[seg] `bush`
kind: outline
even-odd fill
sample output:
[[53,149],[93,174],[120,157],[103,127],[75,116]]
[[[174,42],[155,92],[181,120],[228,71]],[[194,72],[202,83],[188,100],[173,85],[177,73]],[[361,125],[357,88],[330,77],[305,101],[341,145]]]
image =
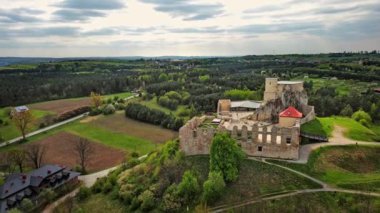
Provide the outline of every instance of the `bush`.
[[102,192],[103,188],[103,186],[105,183],[107,179],[105,178],[99,178],[91,188],[92,192],[97,193],[98,193]]
[[101,114],[102,112],[102,110],[98,108],[94,107],[92,108],[91,109],[89,115],[91,116],[95,116]]
[[145,212],[150,210],[154,208],[155,204],[154,194],[149,190],[146,190],[138,196],[138,199],[141,204],[141,210],[143,210]]
[[24,198],[20,204],[19,209],[23,212],[30,212],[35,206],[31,200],[27,198],[25,198],[25,200]]
[[104,185],[103,184],[102,192],[105,194],[110,193],[108,192],[112,191],[113,187],[112,183],[110,181],[106,181]]
[[47,189],[43,189],[39,195],[40,197],[50,203],[53,201],[54,201],[55,197],[56,197],[56,193],[51,189],[49,188],[45,188]]
[[138,158],[139,156],[140,155],[136,152],[132,152],[131,155],[132,158]]
[[178,195],[177,187],[175,184],[171,184],[166,190],[163,196],[163,199],[161,203],[161,209],[166,212],[173,212],[177,211],[181,208],[183,199]]
[[116,109],[115,108],[112,104],[108,104],[105,108],[104,106],[103,113],[105,115],[109,115],[115,113]]
[[73,110],[65,112],[59,115],[56,119],[57,122],[66,120],[74,117],[89,111],[92,109],[88,106],[84,106]]
[[369,114],[362,110],[359,110],[355,112],[352,116],[353,119],[364,125],[365,124],[366,124],[365,127],[367,124],[367,128],[372,121],[372,119],[370,115]]
[[225,184],[225,180],[224,182],[223,175],[219,172],[210,172],[207,180],[204,182],[203,187],[203,194],[202,196],[203,200],[207,202],[207,203],[211,203],[217,200],[221,195],[226,185]]
[[82,187],[81,186],[77,195],[79,201],[82,201],[86,199],[91,195],[91,191],[90,188],[83,186]]
[[222,172],[225,181],[228,182],[235,181],[238,176],[238,169],[240,162],[244,157],[244,154],[241,149],[237,144],[235,140],[230,137],[227,133],[220,133],[215,135],[214,139],[213,139],[210,151],[210,171]]
[[200,192],[200,188],[196,175],[189,171],[186,171],[182,177],[182,179],[180,183],[178,185],[178,194],[184,199],[186,203],[194,201]]

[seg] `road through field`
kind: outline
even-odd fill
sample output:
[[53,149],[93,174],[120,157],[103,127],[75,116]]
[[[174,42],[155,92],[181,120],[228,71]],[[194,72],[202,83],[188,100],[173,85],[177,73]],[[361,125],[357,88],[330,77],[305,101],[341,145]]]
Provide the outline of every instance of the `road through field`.
[[[35,135],[40,134],[47,131],[61,126],[66,124],[80,119],[88,115],[88,112],[82,114],[72,118],[66,120],[52,125],[35,131],[27,134],[26,135],[27,138]],[[23,139],[22,138],[21,136],[4,142],[0,144],[0,148],[17,142]],[[134,98],[139,96],[136,94],[135,94],[131,96],[124,99],[127,100]]]

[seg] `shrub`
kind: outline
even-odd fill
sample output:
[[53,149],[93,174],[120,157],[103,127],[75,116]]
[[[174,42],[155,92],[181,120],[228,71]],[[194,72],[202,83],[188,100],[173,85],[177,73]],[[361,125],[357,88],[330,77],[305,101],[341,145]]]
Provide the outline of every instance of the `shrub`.
[[82,201],[86,199],[91,195],[91,191],[90,188],[83,186],[82,187],[81,186],[77,195],[79,201]]
[[189,171],[186,171],[182,177],[182,179],[180,183],[178,185],[178,193],[185,201],[186,202],[190,202],[195,200],[198,195],[200,191],[200,188],[196,175]]
[[105,115],[109,115],[115,113],[116,109],[115,108],[112,104],[108,104],[105,108],[104,106],[103,113]]
[[225,180],[224,182],[223,175],[219,172],[210,172],[207,180],[204,182],[203,187],[203,200],[209,203],[211,203],[218,199],[221,195],[226,185],[225,184]]
[[95,116],[101,114],[102,112],[102,110],[98,108],[94,107],[92,108],[91,109],[89,115],[91,116]]
[[107,178],[99,178],[91,188],[92,192],[97,193],[98,193],[102,192],[103,188],[104,183],[105,185],[106,179]]
[[244,154],[241,149],[237,144],[234,139],[233,139],[226,133],[220,133],[215,135],[214,139],[213,139],[210,151],[210,171],[222,172],[225,181],[230,182],[236,180],[238,176],[238,169],[240,162],[244,157]]
[[372,121],[372,119],[370,115],[364,111],[363,110],[359,110],[355,112],[352,116],[353,119],[363,124],[363,125],[366,124],[369,126],[369,125]]
[[344,116],[351,117],[353,113],[353,111],[352,107],[348,104],[341,110],[340,115]]
[[31,200],[27,198],[25,198],[25,200],[24,198],[20,204],[19,209],[23,212],[30,212],[35,206]]
[[111,182],[107,180],[103,186],[102,188],[102,192],[106,194],[110,192],[111,190],[112,192],[113,186]]
[[138,158],[139,156],[140,155],[136,152],[132,152],[131,155],[132,158]]
[[145,212],[150,210],[154,208],[155,204],[154,194],[149,190],[146,190],[138,196],[138,199],[141,204],[141,210],[143,210]]
[[181,208],[183,199],[178,195],[177,187],[175,184],[171,184],[166,190],[163,196],[163,199],[161,203],[161,209],[166,212],[173,212],[177,211]]
[[56,194],[52,189],[48,188],[44,189],[43,189],[39,195],[41,198],[49,202],[49,203],[53,201],[55,199],[56,195]]
[[57,122],[66,120],[74,117],[89,111],[92,109],[88,106],[84,106],[73,110],[65,112],[59,115],[56,119]]

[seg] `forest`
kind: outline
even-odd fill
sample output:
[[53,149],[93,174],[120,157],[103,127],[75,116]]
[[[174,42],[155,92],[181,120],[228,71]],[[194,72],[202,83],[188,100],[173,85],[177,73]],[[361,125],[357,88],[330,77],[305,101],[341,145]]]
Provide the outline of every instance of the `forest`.
[[[107,94],[135,90],[142,91],[143,100],[148,101],[154,99],[162,107],[174,111],[180,106],[184,106],[181,113],[185,116],[216,111],[217,100],[221,98],[240,99],[250,99],[261,100],[264,87],[264,81],[266,77],[278,77],[283,80],[298,80],[302,79],[308,92],[310,104],[315,106],[318,116],[324,116],[350,114],[361,109],[371,114],[373,120],[380,120],[380,95],[375,93],[373,89],[379,87],[380,75],[380,53],[374,52],[320,54],[312,55],[269,55],[257,56],[200,58],[177,60],[148,58],[132,60],[112,59],[72,59],[65,61],[42,62],[31,66],[10,67],[4,66],[0,68],[0,107],[20,105],[50,100],[88,96],[92,92]],[[325,82],[324,86],[319,86],[321,82]],[[342,84],[349,88],[342,88]]]

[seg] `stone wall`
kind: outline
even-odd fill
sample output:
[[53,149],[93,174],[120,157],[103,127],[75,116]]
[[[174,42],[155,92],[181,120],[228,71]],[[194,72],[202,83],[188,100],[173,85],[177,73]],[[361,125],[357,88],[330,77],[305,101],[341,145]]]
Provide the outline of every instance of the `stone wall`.
[[301,125],[315,119],[316,114],[315,116],[314,106],[304,105],[302,107],[302,112],[303,112],[305,116],[301,119],[300,123]]
[[[238,144],[242,147],[242,149],[247,155],[265,157],[287,159],[298,159],[299,155],[299,146],[300,140],[299,136],[300,132],[299,123],[297,123],[295,127],[287,128],[282,128],[274,126],[270,128],[265,126],[261,127],[254,125],[250,128],[244,125],[239,129],[236,125],[229,132],[233,138],[237,140]],[[216,132],[221,131],[226,131],[221,128],[217,129],[213,128],[206,128],[196,127],[197,123],[199,126],[202,118],[194,118],[179,130],[180,146],[181,150],[187,155],[209,154],[209,152],[213,138]]]

